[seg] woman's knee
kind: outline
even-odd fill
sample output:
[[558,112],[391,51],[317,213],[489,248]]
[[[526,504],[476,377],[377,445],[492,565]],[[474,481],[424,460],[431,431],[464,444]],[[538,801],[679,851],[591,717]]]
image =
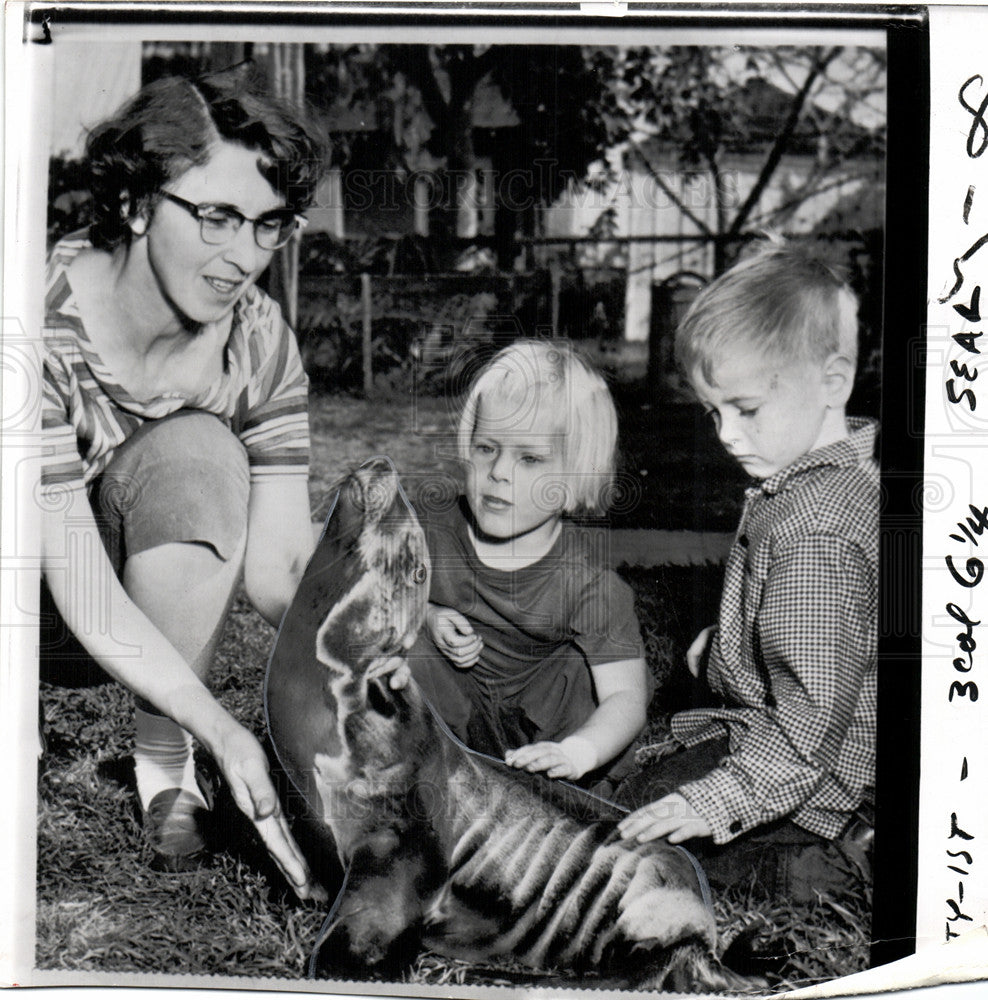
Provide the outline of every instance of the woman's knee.
[[171,543],[196,543],[208,546],[224,561],[241,558],[246,534],[249,491],[249,474],[246,453],[238,438],[214,415],[189,411],[143,425],[114,458],[101,479],[97,506],[121,532],[123,558],[127,559],[146,550]]
[[230,428],[216,415],[202,411],[181,410],[165,418],[146,422],[130,440],[136,442],[143,438],[154,442],[153,449],[162,454],[178,458],[183,456],[212,458],[219,463],[229,462],[246,467],[246,455],[243,445]]

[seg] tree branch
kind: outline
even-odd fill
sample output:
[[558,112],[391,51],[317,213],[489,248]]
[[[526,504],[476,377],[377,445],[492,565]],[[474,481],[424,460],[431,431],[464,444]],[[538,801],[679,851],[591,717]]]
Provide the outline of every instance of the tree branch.
[[635,150],[648,170],[649,174],[663,193],[667,196],[686,218],[690,220],[704,235],[713,235],[710,227],[702,220],[694,214],[678,194],[665,182],[660,173],[652,164],[642,147],[633,139],[628,139],[629,143]]
[[803,85],[794,97],[786,120],[762,168],[754,186],[739,210],[725,235],[732,237],[738,235],[764,191],[778,166],[798,123],[802,109],[814,84],[820,75],[840,51],[839,46],[831,49],[813,64]]
[[724,203],[720,168],[716,158],[716,154],[705,155],[712,180],[717,224],[716,231],[722,233],[726,220],[726,207]]
[[784,217],[811,198],[821,195],[847,184],[859,181],[866,181],[879,182],[881,178],[881,171],[869,170],[865,168],[856,173],[838,177],[811,190],[807,190],[805,186],[793,193],[793,197],[773,210],[752,220],[755,225],[772,225],[780,216]]

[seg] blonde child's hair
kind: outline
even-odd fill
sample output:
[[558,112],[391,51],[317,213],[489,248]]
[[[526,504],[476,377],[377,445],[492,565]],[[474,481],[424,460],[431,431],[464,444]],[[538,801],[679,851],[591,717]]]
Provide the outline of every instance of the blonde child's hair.
[[676,358],[688,379],[697,368],[711,385],[714,368],[732,348],[742,347],[774,358],[797,362],[822,362],[833,354],[843,355],[856,365],[858,332],[857,299],[841,271],[808,249],[794,245],[779,237],[770,236],[759,242],[755,252],[737,263],[700,292],[678,327],[675,344]]
[[551,417],[551,427],[562,435],[562,451],[565,470],[565,498],[561,509],[567,513],[604,511],[608,506],[613,485],[617,438],[617,415],[608,387],[597,370],[563,340],[520,340],[503,349],[484,366],[471,386],[460,415],[457,439],[459,458],[469,462],[472,437],[482,399],[495,399],[511,403],[518,422],[505,430],[522,433],[534,431],[545,432],[546,426],[534,426],[533,419],[537,406]]

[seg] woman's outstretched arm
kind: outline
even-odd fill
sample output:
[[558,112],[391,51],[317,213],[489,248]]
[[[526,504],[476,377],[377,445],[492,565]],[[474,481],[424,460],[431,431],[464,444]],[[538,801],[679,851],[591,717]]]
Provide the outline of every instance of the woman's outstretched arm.
[[307,866],[289,832],[272,783],[264,751],[253,735],[222,708],[185,660],[125,592],[105,554],[89,501],[83,491],[74,490],[65,509],[45,513],[43,571],[54,601],[66,623],[94,659],[108,674],[194,735],[213,756],[229,784],[237,804],[255,824],[270,853],[302,899],[312,895]]

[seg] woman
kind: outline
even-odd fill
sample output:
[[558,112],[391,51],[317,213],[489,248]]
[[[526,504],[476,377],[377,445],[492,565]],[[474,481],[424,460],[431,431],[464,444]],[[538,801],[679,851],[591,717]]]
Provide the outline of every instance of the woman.
[[[270,852],[303,899],[311,893],[306,866],[286,827],[259,742],[218,704],[203,684],[242,570],[247,597],[269,622],[278,624],[314,546],[307,492],[308,454],[307,383],[292,334],[275,303],[254,285],[276,251],[292,238],[313,195],[325,159],[322,139],[290,110],[265,99],[229,74],[204,83],[172,78],[150,84],[91,134],[87,147],[93,180],[93,219],[88,234],[65,238],[50,255],[47,292],[44,370],[46,457],[42,483],[47,502],[43,575],[58,613],[95,661],[136,695],[135,775],[145,826],[159,865],[172,870],[188,867],[205,848],[201,829],[208,803],[195,778],[189,733],[212,753],[240,808],[253,820]],[[90,609],[99,608],[107,627],[95,625]]]

